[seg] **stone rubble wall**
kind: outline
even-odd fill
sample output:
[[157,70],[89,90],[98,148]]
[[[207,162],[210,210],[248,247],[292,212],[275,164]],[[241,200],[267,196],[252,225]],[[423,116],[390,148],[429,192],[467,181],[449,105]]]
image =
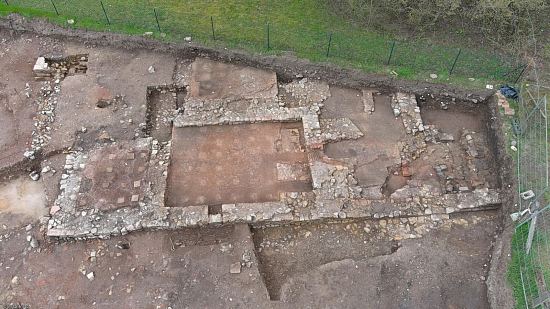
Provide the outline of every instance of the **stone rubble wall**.
[[364,112],[367,113],[371,114],[375,112],[375,105],[372,91],[367,90],[363,89],[362,92],[362,100],[364,108]]
[[291,93],[293,97],[299,101],[299,106],[308,106],[322,102],[331,96],[329,86],[327,83],[318,81],[312,81],[307,78],[303,78],[298,80],[294,80],[287,84],[283,84],[282,88],[289,93]]
[[55,120],[55,111],[61,89],[60,86],[60,80],[58,78],[53,82],[47,81],[43,82],[43,86],[41,88],[41,94],[35,102],[38,107],[37,115],[34,119],[34,129],[32,133],[31,147],[25,151],[26,152],[22,155],[28,159],[34,159],[35,155],[41,151],[49,142],[51,138],[52,125]]
[[420,108],[418,107],[416,98],[414,94],[397,93],[391,101],[391,106],[393,110],[394,116],[398,117],[400,116],[403,122],[405,129],[408,134],[415,134],[418,132],[424,132],[424,127],[423,122],[420,113]]
[[399,142],[400,153],[401,155],[401,167],[406,167],[411,162],[419,158],[422,153],[427,149],[426,141],[430,139],[431,131],[426,131],[421,116],[419,107],[416,98],[414,94],[397,93],[391,100],[391,105],[395,117],[401,118],[407,135],[405,139]]
[[[317,97],[307,96],[300,91],[312,85],[310,81],[287,84],[288,90],[308,103],[303,106],[288,109],[276,99],[254,99],[242,101],[189,99],[183,112],[174,118],[174,127],[216,125],[229,125],[259,122],[302,122],[307,151],[321,155],[309,155],[313,191],[282,193],[279,202],[223,204],[221,213],[209,214],[208,204],[184,207],[164,207],[164,194],[170,158],[170,142],[162,144],[150,138],[135,141],[138,143],[147,143],[151,149],[151,157],[146,177],[149,181],[145,197],[137,206],[108,211],[93,209],[84,211],[76,210],[75,201],[80,185],[79,167],[85,166],[88,155],[84,153],[69,154],[61,186],[62,191],[55,203],[56,210],[52,215],[48,228],[48,236],[82,238],[107,237],[145,228],[158,229],[171,229],[217,224],[246,223],[255,224],[283,224],[324,219],[339,220],[358,218],[368,218],[386,220],[397,220],[404,223],[394,236],[402,238],[420,237],[422,230],[449,219],[449,214],[456,212],[490,208],[500,203],[498,190],[479,189],[469,192],[442,194],[441,189],[424,184],[412,182],[388,196],[382,195],[379,187],[363,188],[358,185],[353,165],[343,161],[329,159],[321,154],[325,143],[348,139],[356,139],[364,135],[348,118],[328,119],[319,120],[319,113],[329,89],[321,85],[324,92]],[[408,136],[401,143],[403,165],[418,157],[426,148],[426,134],[414,95],[398,94],[392,102],[394,114],[402,119]],[[367,109],[374,109],[369,105]]]
[[223,100],[213,100],[207,101],[195,100],[191,100],[185,109],[184,114],[178,115],[174,120],[174,127],[181,127],[215,125],[229,125],[262,122],[283,122],[300,121],[303,114],[308,113],[307,108],[283,108],[277,107],[259,108],[250,107],[243,111],[231,110],[227,108],[227,101]]

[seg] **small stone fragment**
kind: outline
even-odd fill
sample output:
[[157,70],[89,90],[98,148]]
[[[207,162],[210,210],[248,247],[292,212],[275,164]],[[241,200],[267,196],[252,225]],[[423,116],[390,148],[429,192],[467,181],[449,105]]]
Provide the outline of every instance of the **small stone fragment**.
[[439,140],[442,142],[453,142],[454,140],[454,136],[452,134],[444,133],[440,133],[439,136]]
[[89,273],[85,276],[89,279],[87,280],[93,281],[95,279],[95,275],[94,272],[91,272]]
[[59,211],[60,209],[60,207],[56,205],[55,205],[53,206],[52,206],[50,210],[50,214],[53,215]]
[[232,263],[230,266],[230,273],[233,274],[237,274],[241,273],[241,263],[239,262],[235,262],[237,263]]
[[35,237],[31,237],[30,241],[29,242],[30,245],[33,249],[38,247],[39,244],[37,239]]
[[38,181],[40,178],[40,173],[37,171],[32,171],[29,175],[32,180],[34,181]]

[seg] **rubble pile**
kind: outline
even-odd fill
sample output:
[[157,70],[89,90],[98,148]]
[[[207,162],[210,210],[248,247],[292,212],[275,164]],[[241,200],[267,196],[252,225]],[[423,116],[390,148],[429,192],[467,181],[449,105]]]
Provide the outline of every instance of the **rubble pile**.
[[35,102],[38,106],[38,111],[36,117],[34,117],[34,128],[32,135],[31,148],[24,153],[24,156],[29,159],[34,159],[35,155],[39,152],[49,143],[51,136],[52,125],[55,120],[55,107],[56,109],[60,90],[59,80],[57,78],[55,82],[45,81],[41,88],[40,95]]

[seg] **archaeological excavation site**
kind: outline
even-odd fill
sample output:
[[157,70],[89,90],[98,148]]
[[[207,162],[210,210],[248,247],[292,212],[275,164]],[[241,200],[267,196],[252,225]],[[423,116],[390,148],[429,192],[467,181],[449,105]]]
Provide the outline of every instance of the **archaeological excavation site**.
[[43,34],[30,30],[0,30],[0,103],[3,128],[0,138],[0,307],[13,308],[488,308],[495,245],[502,229],[501,207],[509,202],[509,185],[502,180],[508,167],[497,101],[491,92],[481,93],[392,80],[374,80],[360,73],[289,58],[265,57],[153,42],[108,34],[108,38],[62,28]]

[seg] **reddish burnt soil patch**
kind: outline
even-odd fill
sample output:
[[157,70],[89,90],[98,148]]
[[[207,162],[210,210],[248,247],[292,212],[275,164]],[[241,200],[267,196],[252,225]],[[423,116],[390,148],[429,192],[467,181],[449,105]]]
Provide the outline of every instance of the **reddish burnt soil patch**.
[[[261,202],[278,201],[280,192],[298,192],[311,190],[311,182],[307,165],[307,156],[303,149],[303,134],[300,123],[263,123],[241,125],[174,128],[173,133],[171,163],[169,170],[166,199],[167,206],[179,207],[195,205],[247,202]],[[295,171],[299,175],[288,175],[289,169],[291,174]],[[283,168],[288,166],[297,168]]]

